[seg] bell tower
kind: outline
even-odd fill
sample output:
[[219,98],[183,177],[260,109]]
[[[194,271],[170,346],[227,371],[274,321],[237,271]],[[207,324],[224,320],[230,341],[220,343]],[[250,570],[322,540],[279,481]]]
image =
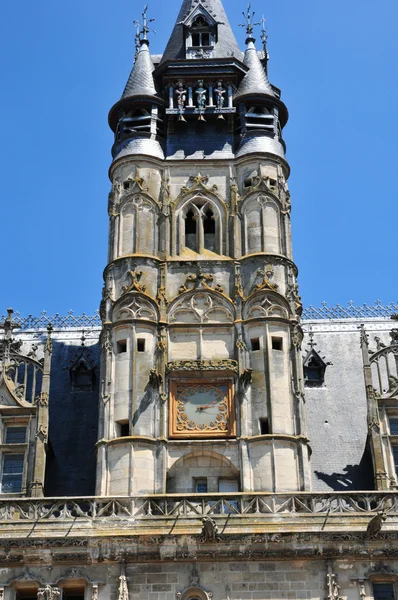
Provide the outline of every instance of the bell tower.
[[246,50],[241,52],[220,0],[184,0],[162,58],[150,56],[147,13],[143,12],[136,59],[121,99],[112,107],[108,119],[115,136],[110,173],[112,188],[109,197],[109,250],[101,308],[102,380],[97,469],[97,494],[106,496],[175,492],[293,491],[310,489],[309,448],[306,433],[300,320],[301,306],[291,248],[289,174],[282,131],[289,117],[279,89],[269,82],[267,71],[266,31],[262,33],[264,51],[256,50],[251,11],[246,14]]

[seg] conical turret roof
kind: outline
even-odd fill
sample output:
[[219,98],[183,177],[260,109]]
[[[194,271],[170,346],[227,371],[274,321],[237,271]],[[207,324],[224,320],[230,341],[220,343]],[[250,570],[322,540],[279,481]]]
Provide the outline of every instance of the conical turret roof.
[[185,58],[185,40],[183,23],[187,18],[198,6],[202,6],[214,20],[218,26],[218,38],[212,54],[213,58],[225,58],[230,56],[234,56],[241,59],[242,54],[231,28],[221,0],[184,0],[179,13],[172,33],[169,40],[162,58],[162,62],[169,60],[181,59]]
[[141,46],[136,59],[128,80],[121,98],[123,99],[136,96],[157,96],[153,76],[154,67],[149,50],[149,45],[146,39],[141,40]]
[[253,38],[249,38],[247,41],[247,48],[245,52],[243,62],[249,69],[243,78],[236,93],[235,99],[248,95],[263,95],[275,97],[275,95],[256,50]]

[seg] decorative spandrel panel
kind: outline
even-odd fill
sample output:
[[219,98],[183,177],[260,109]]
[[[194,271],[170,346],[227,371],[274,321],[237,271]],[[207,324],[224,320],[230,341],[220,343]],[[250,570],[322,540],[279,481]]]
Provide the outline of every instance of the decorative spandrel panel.
[[169,431],[170,437],[230,437],[235,435],[235,422],[233,404],[233,388],[231,382],[226,381],[209,383],[180,381],[172,381],[170,387],[170,416]]

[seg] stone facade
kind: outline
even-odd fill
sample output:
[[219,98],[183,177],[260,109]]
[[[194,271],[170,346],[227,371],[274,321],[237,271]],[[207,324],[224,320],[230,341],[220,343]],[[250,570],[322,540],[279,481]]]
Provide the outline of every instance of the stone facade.
[[282,134],[288,115],[279,90],[267,80],[267,33],[262,30],[263,53],[256,51],[250,6],[246,16],[246,50],[241,53],[220,0],[184,1],[164,55],[151,58],[145,7],[135,62],[121,99],[112,108],[108,119],[115,136],[110,171],[108,263],[105,268],[99,324],[92,318],[21,319],[10,309],[1,324],[0,355],[0,599],[11,600],[270,600],[275,599],[394,600],[398,576],[397,547],[398,383],[398,330],[392,309],[374,318],[303,319],[291,242],[289,176]]

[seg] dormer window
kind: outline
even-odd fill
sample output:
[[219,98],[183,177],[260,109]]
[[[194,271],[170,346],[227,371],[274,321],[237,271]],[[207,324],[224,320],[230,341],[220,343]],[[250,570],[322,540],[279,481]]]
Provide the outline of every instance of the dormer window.
[[211,57],[211,52],[216,42],[216,35],[217,25],[209,15],[199,14],[195,10],[196,14],[192,14],[186,21],[186,44],[187,58],[207,58]]

